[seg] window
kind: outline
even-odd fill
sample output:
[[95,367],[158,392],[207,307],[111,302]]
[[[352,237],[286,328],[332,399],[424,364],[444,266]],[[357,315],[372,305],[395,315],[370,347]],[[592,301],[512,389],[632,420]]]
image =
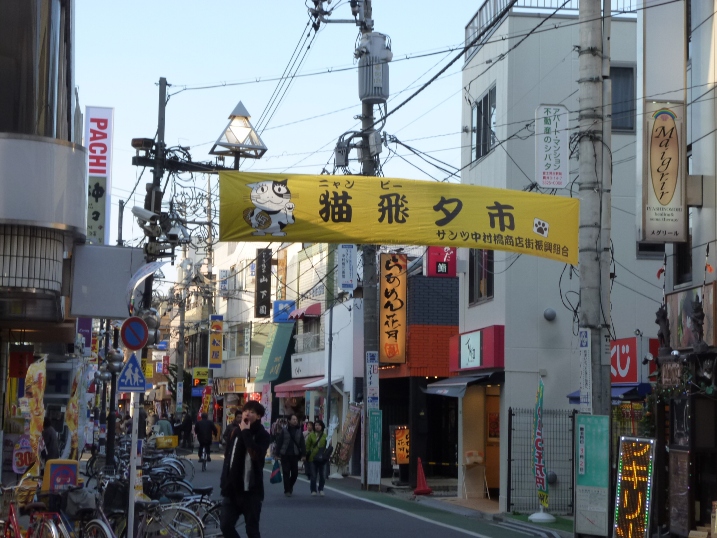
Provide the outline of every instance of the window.
[[494,251],[490,250],[476,249],[469,249],[469,269],[468,274],[469,300],[469,304],[473,304],[484,301],[493,297],[494,291]]
[[496,88],[494,85],[483,97],[475,102],[472,112],[472,142],[473,160],[477,160],[486,155],[496,144],[495,127],[496,129]]
[[637,251],[636,253],[637,259],[662,259],[664,255],[665,251],[665,243],[659,243],[637,242]]
[[612,66],[610,70],[610,74],[612,82],[612,131],[635,131],[635,126],[636,99],[635,96],[635,71],[633,67],[618,67]]
[[687,284],[692,282],[692,211],[690,211],[688,221],[688,234],[687,241],[682,243],[674,243],[674,285]]

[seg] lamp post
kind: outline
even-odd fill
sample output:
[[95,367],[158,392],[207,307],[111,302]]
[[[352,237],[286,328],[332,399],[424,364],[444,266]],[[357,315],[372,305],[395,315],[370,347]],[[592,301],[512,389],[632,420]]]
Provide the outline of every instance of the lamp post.
[[107,365],[107,370],[110,375],[110,405],[108,417],[107,444],[106,443],[107,459],[111,465],[114,465],[115,444],[116,414],[115,406],[117,385],[117,374],[122,370],[123,364],[123,354],[115,347],[109,353]]

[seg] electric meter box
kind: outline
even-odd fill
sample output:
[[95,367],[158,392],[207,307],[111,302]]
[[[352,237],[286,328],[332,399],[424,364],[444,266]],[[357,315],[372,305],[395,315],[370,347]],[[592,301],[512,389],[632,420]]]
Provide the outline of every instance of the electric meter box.
[[359,59],[359,97],[362,102],[372,104],[381,104],[386,102],[390,94],[389,89],[389,63],[392,58],[388,36],[376,32],[372,32],[363,36],[358,50],[362,53]]

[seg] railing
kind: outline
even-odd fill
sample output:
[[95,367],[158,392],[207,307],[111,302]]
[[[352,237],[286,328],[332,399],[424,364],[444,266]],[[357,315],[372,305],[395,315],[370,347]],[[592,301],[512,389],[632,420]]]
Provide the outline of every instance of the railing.
[[[550,514],[573,515],[573,456],[574,452],[573,437],[576,410],[550,410],[544,409],[542,414],[544,443],[544,457],[547,474],[554,473],[553,480],[549,479],[549,508]],[[538,511],[539,506],[533,471],[532,449],[533,443],[533,409],[510,408],[508,430],[508,482],[507,503],[508,512],[528,514]]]
[[[505,9],[509,7],[542,10],[554,10],[559,8],[565,11],[578,11],[579,5],[579,0],[558,0],[485,0],[474,16],[465,28],[465,43],[466,47],[486,28],[494,22]],[[612,13],[631,13],[637,10],[637,0],[612,0]],[[487,32],[466,51],[465,61],[469,60],[472,56],[488,38],[492,32]]]
[[296,341],[296,353],[302,353],[324,350],[324,336],[323,331],[319,334],[315,333],[309,333],[299,334],[294,337]]

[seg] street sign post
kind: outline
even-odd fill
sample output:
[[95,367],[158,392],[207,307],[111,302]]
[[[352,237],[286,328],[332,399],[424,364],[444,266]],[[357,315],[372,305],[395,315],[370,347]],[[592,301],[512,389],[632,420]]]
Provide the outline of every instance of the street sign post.
[[[128,522],[128,529],[134,529],[135,487],[137,483],[137,454],[139,411],[139,398],[134,398],[132,418],[132,429],[130,457]],[[134,352],[124,365],[117,381],[117,389],[121,392],[130,392],[143,393],[145,389],[146,380],[139,361]]]
[[142,349],[147,344],[149,336],[149,331],[146,322],[140,317],[132,316],[134,317],[127,318],[123,323],[120,332],[121,339],[125,347],[130,350],[135,351]]

